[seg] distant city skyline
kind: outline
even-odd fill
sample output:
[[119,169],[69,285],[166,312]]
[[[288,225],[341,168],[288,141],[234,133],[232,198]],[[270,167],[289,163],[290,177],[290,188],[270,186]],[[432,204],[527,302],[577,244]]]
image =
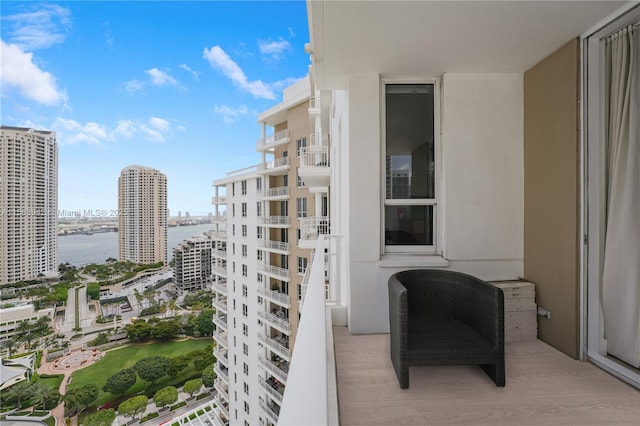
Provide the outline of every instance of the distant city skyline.
[[108,211],[117,209],[117,182],[120,170],[130,164],[144,164],[166,173],[168,182],[168,207],[170,212],[189,211],[191,216],[207,215],[211,210],[212,181],[225,173],[261,161],[254,147],[261,135],[256,115],[281,100],[282,89],[308,73],[309,57],[304,52],[304,43],[309,42],[305,2],[83,2],[45,3],[4,1],[0,12],[2,65],[0,106],[0,124],[56,131],[59,148],[59,211]]

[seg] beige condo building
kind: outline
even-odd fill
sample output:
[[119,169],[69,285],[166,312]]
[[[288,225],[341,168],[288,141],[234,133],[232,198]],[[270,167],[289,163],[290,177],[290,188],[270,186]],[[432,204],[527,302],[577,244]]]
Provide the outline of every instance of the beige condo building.
[[147,264],[159,262],[167,262],[167,222],[168,218],[167,201],[167,176],[156,169],[135,165],[123,168],[118,181],[119,237],[119,257],[121,261],[128,261]]
[[0,126],[0,283],[8,283],[37,278],[39,276],[57,274],[57,216],[58,158],[56,132],[19,127]]

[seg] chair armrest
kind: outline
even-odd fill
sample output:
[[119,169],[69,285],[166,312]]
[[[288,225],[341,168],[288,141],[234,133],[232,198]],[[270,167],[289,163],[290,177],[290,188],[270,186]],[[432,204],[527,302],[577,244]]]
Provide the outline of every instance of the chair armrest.
[[504,345],[504,298],[502,290],[497,287],[482,281],[479,283],[471,283],[476,285],[470,286],[468,297],[471,299],[467,311],[470,315],[468,323],[479,333],[489,341],[498,347]]
[[408,323],[408,313],[407,290],[395,276],[391,276],[388,281],[389,299],[389,313],[390,335],[391,349],[392,357],[397,356],[399,360],[405,357],[407,349]]

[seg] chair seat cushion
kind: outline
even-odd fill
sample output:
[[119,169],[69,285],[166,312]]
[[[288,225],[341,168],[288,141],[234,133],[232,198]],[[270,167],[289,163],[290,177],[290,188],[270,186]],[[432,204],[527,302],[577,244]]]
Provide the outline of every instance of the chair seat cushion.
[[409,319],[408,347],[407,360],[410,364],[419,365],[439,364],[490,363],[495,359],[496,352],[488,340],[484,338],[471,327],[460,321],[449,318],[437,318],[422,317]]

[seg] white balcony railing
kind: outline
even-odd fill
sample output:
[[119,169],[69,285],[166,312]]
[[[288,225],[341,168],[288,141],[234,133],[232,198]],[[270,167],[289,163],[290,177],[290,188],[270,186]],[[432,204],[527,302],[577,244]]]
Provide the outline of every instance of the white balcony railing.
[[[268,396],[275,401],[280,404],[282,403],[283,395],[279,389],[283,388],[284,393],[284,385],[280,384],[272,385],[273,381],[267,382],[269,381],[262,379],[264,378],[259,377],[259,380],[262,386],[267,392]],[[303,422],[299,424],[304,424]]]
[[301,148],[300,167],[330,167],[329,156],[329,146],[309,146]]
[[273,352],[283,358],[287,361],[289,361],[291,357],[291,351],[286,345],[285,347],[286,342],[279,342],[270,337],[266,336],[262,334],[258,334],[258,339],[269,348]]
[[259,361],[262,366],[271,374],[282,382],[286,384],[288,373],[288,363],[285,361],[273,362],[268,360],[263,356],[259,356]]
[[257,149],[260,150],[281,144],[289,141],[289,129],[284,129],[270,136],[262,138],[257,141]]
[[217,240],[221,240],[226,241],[227,236],[226,231],[210,231],[210,234],[209,234],[213,239]]
[[214,332],[213,337],[213,339],[225,348],[228,348],[228,342],[227,340],[228,332],[224,331],[226,332]]
[[268,240],[270,241],[265,241],[264,248],[268,250],[287,251],[291,250],[290,249],[290,244],[287,242],[276,241]]
[[276,405],[272,403],[272,405],[270,406],[262,400],[259,401],[260,406],[265,413],[266,413],[269,418],[269,419],[273,424],[277,424],[278,420],[278,417],[279,409]]
[[287,216],[267,216],[263,217],[263,224],[268,225],[288,226],[290,224],[289,217]]
[[266,321],[273,327],[286,334],[290,334],[290,323],[287,317],[281,317],[274,315],[270,313],[262,312],[258,312],[258,316],[262,319]]
[[[277,423],[284,425],[305,424],[338,424],[337,403],[337,389],[335,373],[335,361],[333,353],[333,337],[331,333],[331,320],[325,304],[325,268],[324,247],[322,239],[317,244],[310,268],[308,286],[304,304],[301,308],[301,316],[297,333],[295,350],[291,359],[287,382]],[[318,391],[314,393],[314,398],[309,398],[307,392],[309,383],[313,383]]]
[[323,216],[316,217],[300,218],[300,240],[317,240],[319,236],[324,235],[328,235],[330,232],[330,222],[329,217]]
[[218,293],[224,296],[228,295],[227,294],[227,288],[226,281],[224,282],[217,281],[213,283],[213,289]]
[[275,187],[266,189],[263,195],[263,198],[268,199],[276,199],[285,198],[289,197],[289,188],[288,186],[284,186],[282,187]]
[[226,204],[226,196],[213,196],[212,199],[212,204]]
[[258,165],[258,171],[264,171],[269,172],[267,171],[275,170],[280,168],[284,168],[290,165],[289,157],[283,157],[276,159]]
[[218,391],[218,395],[223,396],[225,399],[227,403],[229,399],[228,389],[228,385],[226,384],[222,381],[218,379],[216,379],[214,383],[214,388]]
[[320,111],[320,97],[310,97],[309,100],[309,113],[312,114],[319,113]]
[[276,266],[270,265],[259,264],[257,269],[260,271],[275,277],[279,279],[290,280],[290,273],[288,269],[281,268]]
[[220,214],[216,215],[213,215],[209,218],[214,222],[226,222],[226,214]]
[[226,381],[228,384],[229,382],[228,374],[228,370],[227,368],[223,368],[219,365],[216,363],[214,367],[214,371],[217,375],[219,377]]
[[259,286],[257,288],[259,294],[266,298],[279,304],[289,309],[291,305],[290,301],[290,297],[288,294],[273,290],[266,289],[265,287]]

